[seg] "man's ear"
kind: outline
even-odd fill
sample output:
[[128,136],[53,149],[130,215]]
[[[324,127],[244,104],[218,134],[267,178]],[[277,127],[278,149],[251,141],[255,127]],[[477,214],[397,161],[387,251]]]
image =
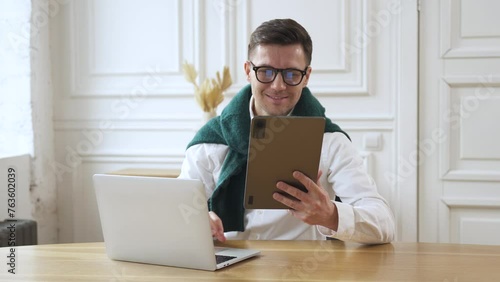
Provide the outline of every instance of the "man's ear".
[[310,75],[312,71],[312,68],[309,66],[306,71],[306,74],[302,83],[303,83],[303,87],[306,87],[308,83]]
[[244,68],[246,75],[247,81],[250,82],[251,82],[250,79],[250,75],[252,70],[251,67],[251,63],[248,61],[247,60],[244,64]]

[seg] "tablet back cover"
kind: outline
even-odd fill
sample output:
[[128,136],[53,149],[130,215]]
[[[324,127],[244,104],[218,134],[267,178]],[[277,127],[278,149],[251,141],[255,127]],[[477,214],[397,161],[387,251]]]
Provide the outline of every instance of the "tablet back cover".
[[277,181],[283,181],[302,190],[306,191],[302,184],[292,177],[292,173],[296,170],[300,171],[315,181],[317,177],[325,125],[325,118],[321,117],[271,116],[257,116],[252,119],[250,133],[244,204],[246,209],[288,209],[288,207],[274,200],[272,196],[274,192],[281,192],[276,187]]

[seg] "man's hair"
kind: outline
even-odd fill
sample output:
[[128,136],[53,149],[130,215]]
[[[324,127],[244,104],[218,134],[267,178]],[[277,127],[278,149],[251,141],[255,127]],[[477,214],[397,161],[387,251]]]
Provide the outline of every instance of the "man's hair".
[[294,20],[290,19],[272,19],[274,20],[267,21],[261,24],[251,35],[248,47],[248,60],[255,48],[259,45],[271,44],[284,45],[300,44],[304,50],[307,66],[310,65],[312,58],[312,40],[305,28]]

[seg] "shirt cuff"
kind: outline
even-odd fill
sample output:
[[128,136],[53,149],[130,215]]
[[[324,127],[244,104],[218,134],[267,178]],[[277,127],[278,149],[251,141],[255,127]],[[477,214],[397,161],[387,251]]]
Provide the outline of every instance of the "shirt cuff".
[[317,225],[317,229],[323,236],[335,238],[343,241],[348,240],[353,236],[355,228],[354,221],[355,223],[354,216],[354,211],[352,206],[348,204],[334,201],[333,203],[336,205],[338,214],[338,227],[337,231],[327,228],[323,226]]

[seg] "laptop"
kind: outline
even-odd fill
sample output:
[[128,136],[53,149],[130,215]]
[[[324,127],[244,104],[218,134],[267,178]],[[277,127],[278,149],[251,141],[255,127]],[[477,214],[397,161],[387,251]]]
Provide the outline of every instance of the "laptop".
[[315,181],[318,173],[326,119],[322,117],[276,116],[257,116],[252,119],[250,130],[247,167],[244,205],[246,209],[288,209],[290,208],[273,199],[272,195],[276,192],[282,193],[286,196],[293,198],[292,196],[276,188],[277,181],[283,181],[306,192],[305,187],[291,175],[294,170],[300,171]]
[[153,177],[95,174],[93,180],[106,250],[108,257],[116,260],[197,269],[213,271],[260,254],[259,250],[225,248],[215,247],[210,227],[206,196],[203,183],[199,180]]

